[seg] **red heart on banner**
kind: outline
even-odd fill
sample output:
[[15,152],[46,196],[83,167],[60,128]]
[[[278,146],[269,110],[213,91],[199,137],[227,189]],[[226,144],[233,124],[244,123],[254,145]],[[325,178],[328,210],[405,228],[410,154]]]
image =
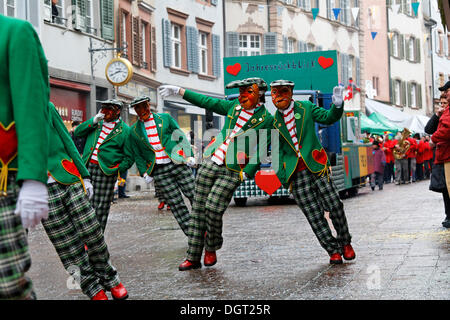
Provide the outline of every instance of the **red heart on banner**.
[[334,62],[333,58],[326,58],[322,56],[321,55],[318,59],[318,62],[320,66],[324,69],[325,69],[333,65],[334,63]]
[[281,185],[280,181],[276,175],[274,170],[269,171],[265,171],[261,170],[256,173],[255,178],[255,182],[258,187],[269,195],[272,195],[275,191],[279,189]]
[[240,72],[241,68],[241,67],[240,63],[235,63],[237,64],[227,66],[226,69],[227,72],[232,75],[235,76]]
[[73,162],[66,159],[65,158],[62,162],[62,165],[65,170],[69,173],[79,178],[81,177],[81,176],[77,168]]
[[18,146],[17,137],[14,123],[7,128],[4,127],[2,123],[0,123],[0,140],[2,144],[0,151],[0,161],[4,164],[2,165],[7,165],[10,161],[14,159],[17,154]]
[[328,158],[327,157],[326,151],[322,148],[319,152],[317,149],[313,150],[312,155],[313,159],[317,162],[323,165],[326,165],[327,163]]

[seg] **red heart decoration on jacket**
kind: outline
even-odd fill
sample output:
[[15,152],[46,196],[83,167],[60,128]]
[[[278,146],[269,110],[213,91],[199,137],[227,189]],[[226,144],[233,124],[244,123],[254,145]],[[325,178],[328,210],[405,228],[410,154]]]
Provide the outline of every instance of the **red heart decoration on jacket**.
[[249,159],[246,153],[241,151],[237,153],[237,159],[238,163],[242,170],[248,163]]
[[14,159],[17,154],[18,146],[17,137],[15,128],[15,124],[10,125],[8,128],[5,128],[1,122],[0,124],[0,139],[1,143],[0,154],[0,159],[3,165],[7,165],[10,161]]
[[281,185],[280,181],[276,175],[274,170],[266,171],[261,170],[256,173],[255,178],[255,182],[258,187],[269,195],[272,195],[275,191],[279,189]]
[[184,158],[186,158],[186,156],[185,152],[181,149],[176,153],[179,155]]
[[230,65],[226,67],[226,71],[230,74],[234,76],[235,76],[240,72],[241,68],[241,67],[240,63],[235,63],[234,65]]
[[327,157],[326,151],[322,148],[320,151],[316,150],[317,149],[313,150],[312,155],[313,159],[317,162],[323,165],[326,165],[327,163],[328,158]]
[[334,63],[334,62],[333,58],[328,58],[321,56],[318,58],[318,62],[320,66],[324,69],[325,69],[333,65]]
[[81,176],[76,166],[73,162],[66,159],[65,158],[62,162],[62,165],[65,170],[69,173],[79,178],[81,177]]

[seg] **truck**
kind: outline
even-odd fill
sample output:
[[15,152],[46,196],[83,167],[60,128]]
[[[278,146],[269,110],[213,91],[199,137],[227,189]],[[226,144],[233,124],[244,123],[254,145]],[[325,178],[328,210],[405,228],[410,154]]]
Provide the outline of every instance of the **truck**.
[[[269,85],[271,81],[282,79],[294,81],[295,85],[293,99],[299,101],[308,100],[321,107],[327,109],[331,107],[332,88],[338,84],[337,52],[332,50],[302,53],[236,57],[224,58],[224,76],[225,84],[237,80],[253,77],[263,78]],[[354,196],[358,193],[358,189],[366,183],[368,178],[374,171],[372,148],[371,144],[363,143],[361,139],[360,124],[360,110],[344,107],[344,114],[340,121],[328,126],[316,123],[315,127],[316,133],[330,160],[331,166],[331,176],[342,198]],[[233,195],[234,201],[237,206],[246,206],[248,198],[267,198],[271,202],[281,202],[291,197],[289,190],[280,185],[278,189],[268,194],[254,178],[242,182]],[[267,90],[265,105],[269,112],[274,114],[276,109],[271,100],[270,92]],[[236,99],[238,95],[235,89],[225,89],[226,99]],[[271,171],[270,157],[261,164],[261,171]]]

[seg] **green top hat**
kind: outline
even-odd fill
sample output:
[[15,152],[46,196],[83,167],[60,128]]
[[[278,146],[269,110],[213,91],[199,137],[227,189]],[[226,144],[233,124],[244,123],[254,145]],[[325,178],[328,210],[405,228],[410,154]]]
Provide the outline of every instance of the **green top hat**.
[[236,80],[231,82],[227,84],[226,88],[229,89],[249,86],[253,84],[257,84],[260,90],[267,91],[268,86],[266,82],[262,79],[260,78],[254,77],[252,78],[248,78],[241,80]]

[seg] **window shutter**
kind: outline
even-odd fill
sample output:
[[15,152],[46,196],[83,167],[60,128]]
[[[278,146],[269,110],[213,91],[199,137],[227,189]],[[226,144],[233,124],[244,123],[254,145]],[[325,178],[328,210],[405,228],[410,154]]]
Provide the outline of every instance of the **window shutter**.
[[132,59],[134,65],[140,66],[142,61],[142,56],[140,36],[140,22],[138,17],[133,16],[132,19],[132,44],[133,48]]
[[155,26],[150,28],[151,32],[150,38],[151,40],[151,56],[150,60],[151,65],[150,67],[152,72],[155,72],[157,69],[157,55],[156,57],[157,51],[156,34],[156,30]]
[[392,56],[393,56],[393,35],[391,39],[390,38],[388,42],[389,50],[389,55]]
[[403,34],[398,36],[399,48],[399,57],[400,59],[404,59],[405,57],[405,43]]
[[332,19],[332,15],[331,0],[327,0],[327,19]]
[[72,0],[72,16],[73,21],[72,21],[74,29],[80,31],[86,31],[86,15],[87,1],[85,0]]
[[107,40],[114,40],[114,1],[112,0],[102,0],[101,3],[101,19],[102,37]]
[[172,62],[172,55],[171,38],[171,34],[170,21],[162,18],[163,43],[163,61],[164,67],[170,67]]
[[16,16],[18,19],[27,20],[27,9],[26,4],[24,0],[20,1],[15,1],[15,4]]
[[410,61],[411,57],[410,56],[409,44],[411,40],[412,39],[407,39],[409,40],[405,40],[405,56],[407,61]]
[[390,102],[391,104],[395,104],[394,98],[395,94],[393,91],[394,89],[394,84],[392,79],[389,79],[389,88],[390,98]]
[[194,27],[190,26],[186,26],[186,43],[187,65],[187,69],[192,72],[197,73],[199,72],[199,56],[198,39],[199,35],[198,30]]
[[230,57],[239,56],[239,33],[235,32],[227,32],[226,35],[226,49],[227,57]]
[[213,33],[212,38],[212,55],[213,63],[212,68],[213,66],[213,75],[218,78],[221,76],[221,59],[220,40],[220,36]]
[[417,102],[416,101],[417,107],[421,108],[422,106],[422,88],[421,84],[417,84],[416,88],[417,88],[416,96]]
[[288,46],[287,41],[288,43],[288,39],[287,37],[283,37],[283,52],[286,53],[287,53]]
[[407,105],[412,106],[412,84],[409,82],[406,83],[407,93]]
[[272,32],[268,33],[266,33],[263,35],[264,47],[264,53],[267,54],[276,54],[277,52],[277,34]]
[[6,0],[0,0],[0,14],[3,15],[4,15],[4,1]]
[[420,63],[421,59],[421,54],[420,39],[415,39],[415,62]]
[[360,87],[361,77],[360,72],[361,74],[360,65],[360,59],[358,56],[356,59],[356,84],[359,88]]
[[401,81],[401,105],[406,106],[407,106],[406,89],[406,83],[405,81]]

